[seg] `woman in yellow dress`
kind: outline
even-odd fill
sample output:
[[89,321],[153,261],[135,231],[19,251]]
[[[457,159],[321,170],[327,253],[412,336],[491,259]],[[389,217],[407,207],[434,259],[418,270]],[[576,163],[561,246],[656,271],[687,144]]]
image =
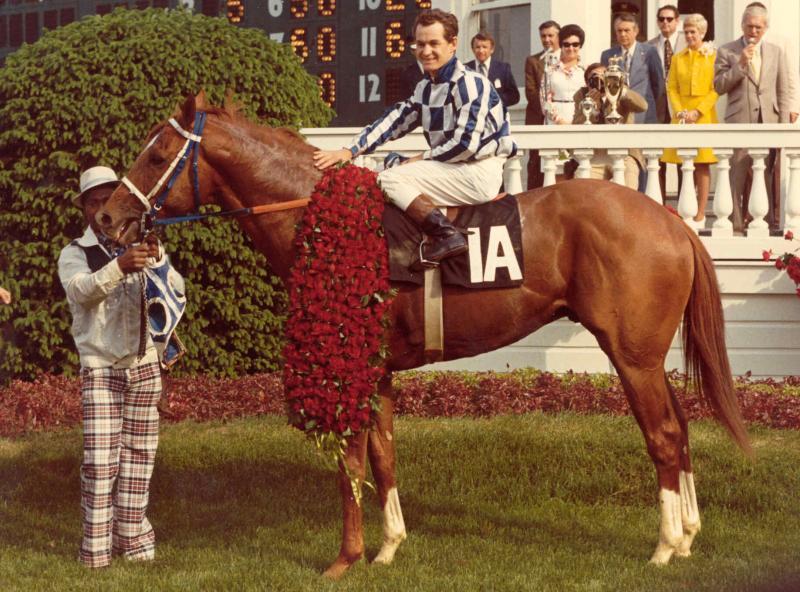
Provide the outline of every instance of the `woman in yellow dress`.
[[[673,114],[671,123],[718,123],[716,104],[718,97],[713,85],[714,67],[716,52],[712,45],[703,42],[707,29],[707,20],[701,14],[691,14],[685,17],[683,28],[687,47],[673,56],[670,66],[667,87],[668,98]],[[697,228],[702,228],[705,223],[705,210],[708,200],[710,185],[710,164],[717,162],[711,148],[700,148],[695,159],[694,182],[697,190],[698,208],[694,221]],[[677,156],[676,149],[665,149],[661,161],[679,164],[683,161]]]

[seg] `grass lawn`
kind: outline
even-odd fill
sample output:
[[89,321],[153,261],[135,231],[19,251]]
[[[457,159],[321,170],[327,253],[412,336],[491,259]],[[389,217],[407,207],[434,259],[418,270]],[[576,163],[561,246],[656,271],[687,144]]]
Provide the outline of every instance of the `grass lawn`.
[[[43,433],[12,441],[0,439],[0,590],[338,590],[426,590],[467,592],[473,590],[608,591],[777,591],[800,590],[800,431],[750,430],[757,456],[755,464],[744,459],[717,424],[696,421],[691,427],[697,489],[703,526],[689,559],[675,559],[664,569],[646,564],[657,542],[658,521],[655,474],[636,424],[627,417],[528,414],[487,419],[401,419],[397,421],[400,494],[409,535],[391,566],[371,566],[362,561],[338,584],[319,577],[339,551],[340,507],[333,475],[314,454],[311,444],[277,417],[204,424],[184,423],[164,427],[152,487],[150,516],[158,538],[156,562],[134,565],[117,559],[109,569],[90,572],[76,562],[80,531],[79,496],[80,431]],[[382,536],[375,493],[365,494],[367,557],[375,556]]]

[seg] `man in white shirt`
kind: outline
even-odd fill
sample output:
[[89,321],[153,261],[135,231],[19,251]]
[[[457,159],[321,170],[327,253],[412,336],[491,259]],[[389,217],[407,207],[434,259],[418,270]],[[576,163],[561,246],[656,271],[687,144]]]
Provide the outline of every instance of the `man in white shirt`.
[[155,552],[155,535],[146,515],[149,487],[158,440],[158,403],[162,390],[159,357],[144,317],[142,270],[157,263],[164,256],[157,241],[135,245],[119,254],[100,231],[95,216],[118,184],[117,176],[109,167],[97,166],[86,170],[80,177],[80,193],[73,198],[73,203],[82,209],[87,227],[83,235],[65,247],[59,256],[58,271],[73,318],[72,333],[80,357],[83,422],[83,461],[81,467],[81,501],[84,532],[78,559],[87,567],[98,568],[110,565],[112,553],[130,560],[152,560]]

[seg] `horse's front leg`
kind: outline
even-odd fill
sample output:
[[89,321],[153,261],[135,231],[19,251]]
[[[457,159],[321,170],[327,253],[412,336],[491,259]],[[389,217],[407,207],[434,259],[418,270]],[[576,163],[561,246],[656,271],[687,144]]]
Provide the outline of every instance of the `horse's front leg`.
[[357,561],[364,556],[363,523],[362,508],[355,498],[351,481],[351,477],[356,480],[356,485],[360,492],[365,475],[366,467],[367,432],[366,430],[350,438],[344,461],[348,467],[348,471],[344,471],[344,466],[340,464],[338,483],[343,505],[343,523],[342,540],[339,555],[333,564],[325,571],[324,575],[332,579],[338,579]]
[[378,386],[380,398],[380,410],[377,415],[374,429],[370,431],[368,443],[368,456],[375,480],[380,503],[383,511],[383,540],[381,548],[374,560],[375,563],[390,564],[397,549],[407,535],[399,499],[395,475],[396,456],[393,429],[393,397],[391,381],[391,375],[387,375],[380,382]]

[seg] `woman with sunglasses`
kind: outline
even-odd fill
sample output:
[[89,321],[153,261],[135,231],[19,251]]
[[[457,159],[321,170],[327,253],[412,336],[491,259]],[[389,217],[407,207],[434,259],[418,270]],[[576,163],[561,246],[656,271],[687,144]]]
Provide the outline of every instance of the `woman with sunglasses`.
[[543,111],[545,115],[545,123],[549,125],[558,124],[571,124],[574,116],[574,94],[584,86],[584,68],[579,64],[580,58],[580,51],[585,39],[585,33],[578,25],[570,24],[562,27],[558,34],[560,45],[560,59],[553,64],[545,66],[545,74],[542,78],[543,91],[539,94],[544,100]]
[[[702,124],[718,123],[716,104],[718,97],[713,84],[716,52],[712,44],[702,42],[707,30],[707,20],[701,14],[691,14],[685,17],[683,28],[687,46],[673,57],[667,82],[667,93],[673,115],[672,123]],[[705,210],[708,200],[710,185],[710,164],[718,162],[711,148],[700,148],[695,159],[694,182],[697,190],[698,210],[693,222],[696,229],[704,228],[705,223]],[[661,161],[678,164],[682,163],[675,149],[665,149]]]

